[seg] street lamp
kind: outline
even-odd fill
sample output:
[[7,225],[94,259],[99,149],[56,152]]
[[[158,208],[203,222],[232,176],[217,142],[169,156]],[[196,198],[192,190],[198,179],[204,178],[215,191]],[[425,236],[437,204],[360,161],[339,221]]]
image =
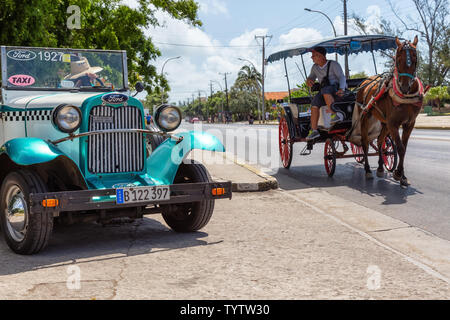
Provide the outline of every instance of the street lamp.
[[[304,8],[304,10],[310,12],[314,12],[319,13],[323,15],[327,18],[331,25],[333,29],[334,35],[336,38],[337,36],[337,35],[334,25],[329,17],[324,13],[320,11],[314,10],[308,8]],[[338,57],[336,52],[335,56],[335,60],[338,61]]]
[[[262,116],[264,120],[264,115],[262,115],[263,111],[262,110],[264,108],[261,108],[261,113],[260,112],[260,97],[258,94],[258,107],[257,105],[259,116],[259,123],[261,123],[261,116]],[[249,62],[253,67],[256,71],[257,70],[254,64],[249,60],[241,58],[238,58],[238,60]],[[258,89],[262,89],[259,86],[258,84]],[[261,91],[261,95],[262,97],[262,93]]]
[[[180,56],[176,56],[178,57],[173,57],[166,60],[163,65],[161,71],[161,76],[164,76],[164,68],[166,64],[168,61],[178,59],[182,57]],[[164,93],[164,89],[162,90],[161,99],[161,103],[164,103],[163,98]]]

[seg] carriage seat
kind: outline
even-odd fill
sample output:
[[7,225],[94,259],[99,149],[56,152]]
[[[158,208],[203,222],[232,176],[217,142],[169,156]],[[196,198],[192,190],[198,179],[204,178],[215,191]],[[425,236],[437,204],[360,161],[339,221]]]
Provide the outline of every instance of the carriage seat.
[[331,105],[331,109],[335,112],[341,114],[341,119],[344,119],[341,121],[352,121],[352,119],[353,109],[355,104],[356,96],[353,92],[346,90],[344,94],[344,96],[340,97],[336,96],[335,98],[335,102]]

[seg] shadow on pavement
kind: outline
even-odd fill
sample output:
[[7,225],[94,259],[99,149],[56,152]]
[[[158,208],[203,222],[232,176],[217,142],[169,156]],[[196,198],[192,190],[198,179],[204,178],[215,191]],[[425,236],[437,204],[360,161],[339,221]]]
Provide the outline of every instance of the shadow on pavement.
[[[374,178],[370,180],[365,179],[365,171],[362,165],[349,162],[344,164],[337,163],[334,176],[330,178],[326,173],[323,164],[316,165],[293,166],[289,169],[281,168],[272,176],[278,180],[279,187],[286,190],[295,190],[313,188],[320,188],[325,189],[345,186],[371,197],[382,197],[385,199],[380,204],[386,205],[393,204],[401,204],[406,203],[409,196],[423,193],[412,185],[407,188],[401,188],[398,182],[393,179],[391,173],[385,171],[384,179],[376,177],[376,168],[372,167]],[[292,179],[286,179],[287,176]]]
[[168,251],[183,248],[216,244],[200,239],[207,237],[207,233],[202,232],[184,233],[176,233],[156,220],[145,217],[130,223],[103,226],[96,223],[88,223],[65,226],[55,225],[48,247],[38,254],[26,256],[16,254],[9,248],[4,240],[4,235],[0,231],[0,275],[16,274],[28,271],[72,264],[76,261],[77,265],[94,261],[109,260],[144,254],[150,254],[163,251]]

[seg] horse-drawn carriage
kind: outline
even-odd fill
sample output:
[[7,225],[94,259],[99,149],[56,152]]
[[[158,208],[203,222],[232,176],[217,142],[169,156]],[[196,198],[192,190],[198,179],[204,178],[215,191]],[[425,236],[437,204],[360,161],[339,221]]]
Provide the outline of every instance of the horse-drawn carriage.
[[[324,143],[324,163],[327,174],[333,176],[336,166],[336,159],[347,158],[355,158],[358,163],[364,163],[363,144],[361,140],[360,115],[358,110],[355,106],[356,95],[362,84],[366,79],[347,79],[347,89],[342,97],[336,96],[331,108],[339,117],[340,121],[330,126],[330,114],[325,112],[326,106],[321,107],[318,130],[321,137],[307,141],[307,137],[311,127],[311,113],[306,111],[312,100],[312,96],[293,98],[289,89],[289,102],[282,104],[283,113],[279,125],[279,148],[282,165],[286,168],[290,167],[293,156],[293,144],[299,142],[307,142],[299,155],[309,155],[316,143]],[[341,55],[353,53],[371,52],[374,60],[375,73],[377,74],[374,51],[379,50],[393,49],[397,47],[395,37],[380,35],[366,35],[364,36],[346,36],[308,43],[295,48],[274,53],[268,57],[268,63],[283,59],[287,73],[286,59],[290,57],[301,56],[305,81],[307,76],[303,56],[314,48],[319,46],[325,48],[328,53],[336,53]],[[385,135],[382,141],[376,141],[379,137],[382,126],[379,120],[369,116],[370,129],[368,133],[369,137],[369,144],[373,150],[367,152],[367,156],[379,156],[385,168],[390,172],[394,171],[397,165],[397,148],[390,135]],[[320,83],[315,83],[311,89],[312,93],[320,90]],[[287,75],[289,88],[289,79]]]

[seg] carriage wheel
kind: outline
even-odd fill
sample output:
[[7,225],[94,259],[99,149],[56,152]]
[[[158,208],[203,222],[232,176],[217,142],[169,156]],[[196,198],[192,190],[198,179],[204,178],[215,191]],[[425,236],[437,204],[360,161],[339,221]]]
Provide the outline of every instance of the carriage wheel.
[[293,152],[293,144],[290,137],[289,130],[286,119],[283,116],[280,121],[279,128],[279,148],[281,160],[284,168],[289,168],[291,164],[292,160]]
[[[356,144],[351,143],[351,145],[352,153],[355,155],[364,153],[363,152],[363,148],[360,146],[354,145]],[[364,158],[361,156],[355,156],[355,160],[359,163],[363,163],[364,162]]]
[[326,140],[324,148],[324,158],[325,168],[327,173],[329,177],[332,177],[334,174],[336,166],[336,149],[333,140],[329,138],[329,139]]
[[386,136],[384,143],[383,141],[382,150],[382,157],[384,164],[385,168],[390,172],[394,171],[397,165],[398,156],[397,155],[397,149],[395,145],[390,136]]

